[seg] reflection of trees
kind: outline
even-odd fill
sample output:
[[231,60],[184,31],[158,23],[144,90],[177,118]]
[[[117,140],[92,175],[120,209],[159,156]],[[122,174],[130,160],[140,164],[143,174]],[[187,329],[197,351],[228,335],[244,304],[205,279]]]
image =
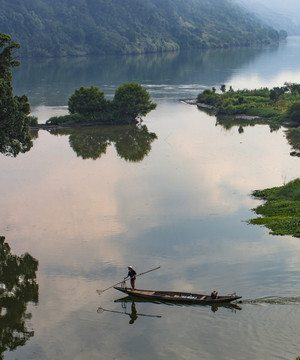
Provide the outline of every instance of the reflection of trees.
[[26,327],[26,320],[30,318],[31,314],[26,312],[28,302],[38,303],[38,285],[36,282],[36,272],[38,268],[38,261],[31,256],[30,254],[26,253],[20,257],[16,255],[11,254],[10,246],[5,242],[5,238],[0,235],[0,358],[3,359],[3,352],[9,350],[15,350],[18,346],[22,346],[34,335],[34,331],[29,331]]
[[300,152],[300,131],[296,129],[290,129],[286,131],[286,137],[290,146],[297,152]]
[[90,158],[95,160],[102,155],[106,153],[107,146],[109,145],[109,141],[107,137],[103,134],[97,132],[83,130],[83,132],[79,131],[73,132],[70,134],[69,141],[71,148],[76,152],[77,156],[81,157],[84,159],[88,159]]
[[[260,119],[249,119],[249,120],[232,116],[217,116],[216,121],[216,126],[221,125],[224,129],[229,130],[234,127],[243,128],[249,126],[254,126],[260,124],[267,124],[266,120]],[[240,133],[244,132],[239,130],[239,134]]]
[[136,162],[143,160],[144,157],[148,155],[151,150],[151,144],[157,137],[155,133],[150,133],[145,125],[141,126],[135,126],[129,127],[125,132],[120,132],[118,136],[115,141],[115,147],[120,157],[126,160]]
[[[21,115],[16,111],[11,110],[10,116],[7,117],[0,115],[0,152],[5,155],[10,156],[16,157],[20,153],[24,153],[30,150],[33,145],[31,135],[30,137],[29,125],[21,118],[22,114]],[[2,112],[2,107],[6,107],[2,104],[1,110]],[[15,99],[11,102],[16,101]]]
[[69,143],[78,156],[84,159],[96,159],[101,157],[101,155],[106,153],[107,147],[113,143],[119,156],[125,160],[135,162],[142,161],[144,157],[148,155],[151,150],[151,144],[157,138],[156,134],[148,131],[146,125],[141,125],[139,126],[125,126],[103,127],[82,129],[82,128],[58,130],[53,131],[50,133],[57,135],[69,135]]
[[244,128],[250,126],[260,125],[264,124],[265,125],[269,125],[270,129],[271,132],[275,130],[278,130],[279,127],[277,127],[269,123],[268,121],[261,118],[255,118],[255,117],[247,119],[249,117],[245,116],[238,117],[236,116],[217,116],[216,119],[216,126],[221,125],[224,129],[228,130],[232,129],[234,127],[238,127],[238,131],[241,135],[244,131]]

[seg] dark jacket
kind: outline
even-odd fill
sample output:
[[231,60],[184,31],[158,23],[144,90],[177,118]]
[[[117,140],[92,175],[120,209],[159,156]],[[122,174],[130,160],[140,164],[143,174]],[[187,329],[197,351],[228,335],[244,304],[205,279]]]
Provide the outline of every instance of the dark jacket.
[[132,269],[130,269],[128,273],[128,277],[129,275],[131,279],[132,278],[136,276],[136,271]]

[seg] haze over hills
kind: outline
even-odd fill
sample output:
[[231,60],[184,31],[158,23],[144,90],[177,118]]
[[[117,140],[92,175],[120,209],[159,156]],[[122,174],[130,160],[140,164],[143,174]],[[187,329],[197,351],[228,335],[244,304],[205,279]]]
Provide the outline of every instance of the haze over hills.
[[266,23],[278,30],[282,29],[287,31],[289,35],[300,35],[300,0],[284,0],[286,1],[278,0],[235,0],[238,5],[241,5],[248,10],[254,13],[255,15]]
[[123,54],[168,51],[193,48],[203,49],[208,48],[223,48],[235,46],[263,45],[278,42],[279,36],[278,32],[235,4],[230,0],[25,0],[0,0],[0,31],[11,35],[13,39],[21,44],[21,54],[28,57],[37,56],[56,56],[98,54]]

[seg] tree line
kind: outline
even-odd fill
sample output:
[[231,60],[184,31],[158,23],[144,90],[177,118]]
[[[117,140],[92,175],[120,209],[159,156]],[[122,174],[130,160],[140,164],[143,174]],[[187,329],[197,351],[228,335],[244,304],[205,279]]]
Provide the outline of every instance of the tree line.
[[22,44],[21,55],[29,57],[40,56],[56,56],[98,54],[122,54],[156,52],[195,48],[199,49],[257,45],[278,42],[280,34],[270,26],[265,25],[252,15],[248,13],[230,0],[187,0],[116,0],[112,1],[102,0],[0,0],[0,31],[9,34],[18,42]]

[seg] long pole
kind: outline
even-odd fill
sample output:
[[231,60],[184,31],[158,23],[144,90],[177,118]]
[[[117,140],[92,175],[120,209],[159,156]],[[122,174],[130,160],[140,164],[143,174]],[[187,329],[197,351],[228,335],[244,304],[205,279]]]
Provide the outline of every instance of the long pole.
[[[122,283],[126,281],[127,280],[123,280],[105,289],[101,290],[96,290],[99,295],[100,295],[104,292]],[[138,274],[137,273],[136,277],[143,275],[152,271],[156,270],[160,268],[160,266],[159,266],[155,268]]]

